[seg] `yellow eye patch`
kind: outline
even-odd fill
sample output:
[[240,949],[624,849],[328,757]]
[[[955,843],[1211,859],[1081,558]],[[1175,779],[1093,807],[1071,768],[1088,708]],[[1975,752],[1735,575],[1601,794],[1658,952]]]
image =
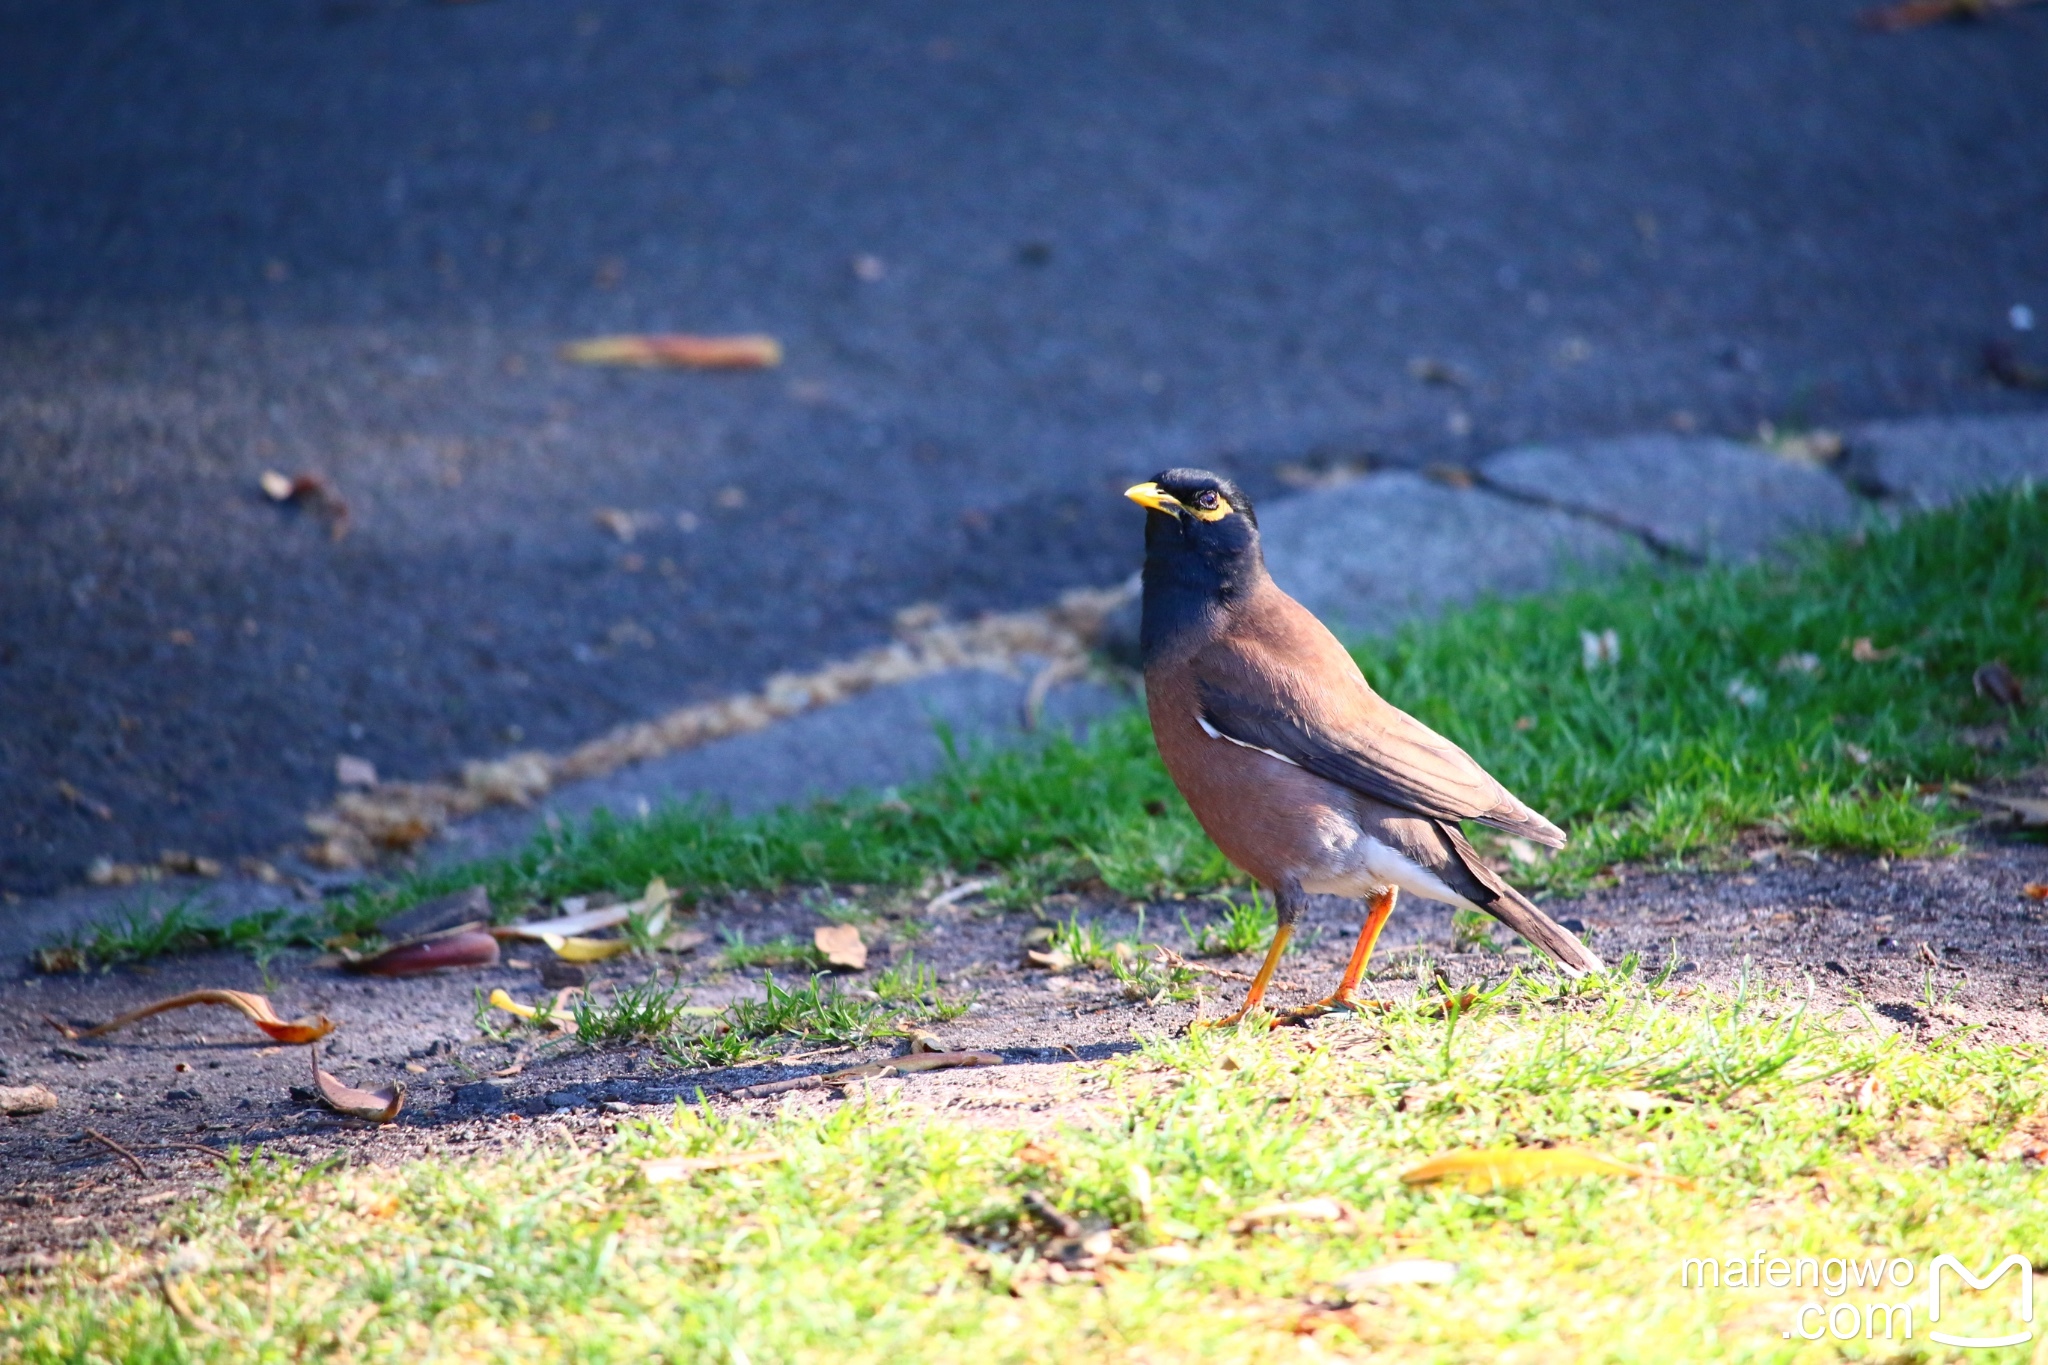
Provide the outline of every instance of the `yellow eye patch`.
[[1231,514],[1233,509],[1227,500],[1218,495],[1214,495],[1214,505],[1209,507],[1202,506],[1199,501],[1184,502],[1183,506],[1196,517],[1206,522],[1215,522]]

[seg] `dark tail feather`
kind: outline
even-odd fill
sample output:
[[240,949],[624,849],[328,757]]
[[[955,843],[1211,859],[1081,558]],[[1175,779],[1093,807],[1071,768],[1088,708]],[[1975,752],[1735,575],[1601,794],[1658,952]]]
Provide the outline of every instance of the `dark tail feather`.
[[1437,825],[1470,877],[1484,890],[1472,899],[1479,907],[1549,955],[1567,974],[1576,977],[1604,969],[1604,962],[1581,941],[1487,867],[1456,826]]

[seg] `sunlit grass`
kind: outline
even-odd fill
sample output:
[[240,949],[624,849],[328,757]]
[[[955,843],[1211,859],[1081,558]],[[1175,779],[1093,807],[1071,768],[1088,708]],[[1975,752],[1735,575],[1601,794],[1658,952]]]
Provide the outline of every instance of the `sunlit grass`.
[[[1957,819],[1930,786],[2014,767],[2040,752],[2043,728],[2037,705],[2014,714],[1971,687],[1974,670],[1995,658],[2036,678],[2048,653],[2048,501],[2026,487],[1837,541],[1807,545],[1784,563],[1690,571],[1649,568],[1563,595],[1481,604],[1358,646],[1359,661],[1379,691],[1457,741],[1574,836],[1564,856],[1523,870],[1523,880],[1571,887],[1613,862],[1714,859],[1745,829],[1806,846],[1895,855],[1926,851]],[[480,877],[503,905],[600,889],[632,891],[657,874],[692,891],[822,883],[914,884],[942,869],[1002,874],[992,899],[1010,905],[1094,879],[1138,899],[1211,890],[1239,880],[1189,816],[1158,761],[1143,714],[1135,710],[1100,723],[1087,740],[961,758],[937,778],[882,799],[860,796],[750,819],[675,807],[634,823],[607,818],[542,837],[517,858],[444,873],[396,894],[402,899]],[[1620,659],[1589,668],[1581,636],[1614,631]],[[359,913],[383,913],[389,894],[367,897]],[[2002,725],[2003,748],[1982,748]]]
[[[199,1206],[170,1215],[159,1246],[91,1251],[0,1301],[0,1358],[19,1361],[356,1358],[830,1361],[1302,1359],[1301,1334],[1329,1352],[1374,1350],[1397,1359],[1553,1361],[1901,1359],[1926,1349],[1925,1270],[1944,1251],[1980,1268],[2006,1253],[2048,1255],[2048,1173],[2011,1155],[2015,1135],[2040,1131],[2048,1076],[2040,1049],[1987,1046],[1963,1033],[1917,1048],[1887,1038],[1856,1012],[1821,1019],[1789,992],[1710,996],[1612,977],[1572,989],[1518,979],[1451,1020],[1414,1008],[1317,1032],[1226,1032],[1151,1041],[1128,1059],[1072,1070],[1064,1086],[1107,1118],[1045,1134],[963,1125],[901,1103],[848,1103],[825,1115],[753,1120],[685,1109],[657,1122],[625,1122],[603,1150],[539,1137],[514,1160],[423,1161],[388,1169],[245,1160]],[[1401,1171],[1446,1149],[1549,1144],[1588,1148],[1675,1179],[1565,1179],[1488,1192],[1404,1185]],[[1919,1272],[1911,1290],[1698,1289],[1680,1283],[1687,1258],[1748,1258],[1908,1258]],[[1915,1306],[1913,1343],[1788,1340],[1802,1305],[1904,1301]],[[639,1159],[765,1148],[785,1158],[652,1186],[638,1175]],[[1334,1282],[1351,1270],[1418,1257],[1455,1263],[1451,1283],[1342,1293]],[[1075,1257],[1026,1204],[1029,1191],[1103,1239],[1095,1266]],[[1995,1330],[2010,1293],[1947,1307],[1944,1330]],[[1244,1221],[1261,1204],[1330,1199],[1341,1217]],[[2025,1350],[1969,1359],[2025,1361]]]

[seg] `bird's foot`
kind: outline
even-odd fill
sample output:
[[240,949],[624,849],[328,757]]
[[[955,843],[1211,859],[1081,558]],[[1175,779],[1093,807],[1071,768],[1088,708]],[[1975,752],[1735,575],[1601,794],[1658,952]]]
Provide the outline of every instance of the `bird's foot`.
[[1197,1019],[1189,1022],[1190,1035],[1206,1030],[1237,1026],[1251,1019],[1269,1028],[1278,1027],[1279,1017],[1258,1006],[1247,1006],[1229,1015],[1214,1019]]
[[1387,1011],[1394,1007],[1392,1002],[1361,997],[1353,993],[1338,993],[1303,1008],[1284,1012],[1277,1017],[1276,1024],[1304,1024],[1311,1020],[1339,1012],[1365,1013]]

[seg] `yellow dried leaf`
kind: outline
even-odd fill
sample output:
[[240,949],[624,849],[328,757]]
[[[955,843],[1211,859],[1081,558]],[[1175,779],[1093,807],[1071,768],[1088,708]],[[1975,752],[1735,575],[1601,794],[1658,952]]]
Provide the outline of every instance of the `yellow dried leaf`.
[[761,334],[711,336],[680,334],[625,334],[589,338],[565,344],[561,353],[566,360],[585,364],[645,367],[730,368],[766,368],[781,364],[782,348],[775,338]]
[[1445,1182],[1461,1183],[1467,1191],[1480,1192],[1524,1184],[1538,1179],[1584,1176],[1611,1176],[1627,1178],[1670,1179],[1689,1186],[1687,1181],[1580,1149],[1568,1147],[1471,1150],[1443,1154],[1401,1172],[1400,1180],[1411,1185]]
[[563,962],[584,963],[601,961],[630,952],[631,943],[623,939],[608,940],[585,937],[564,937],[557,935],[545,935],[540,938]]

